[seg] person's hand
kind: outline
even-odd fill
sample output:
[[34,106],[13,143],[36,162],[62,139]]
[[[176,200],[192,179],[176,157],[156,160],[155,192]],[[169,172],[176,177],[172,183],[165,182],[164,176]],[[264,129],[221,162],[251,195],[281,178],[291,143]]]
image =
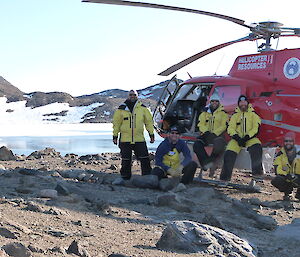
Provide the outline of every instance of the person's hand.
[[205,132],[201,135],[204,137],[210,136],[208,135],[212,134],[208,131]]
[[286,181],[291,182],[293,182],[297,180],[297,176],[296,178],[295,174],[287,174],[286,177]]
[[154,143],[155,142],[155,138],[154,134],[148,136],[150,136],[150,143]]
[[167,172],[167,174],[172,176],[173,177],[177,177],[181,176],[181,172],[177,169],[169,168]]
[[247,142],[250,138],[250,136],[248,135],[244,136],[242,139],[242,144],[244,148]]
[[232,136],[232,139],[236,140],[237,142],[241,139],[239,135],[237,134],[236,134]]
[[240,147],[244,147],[245,145],[245,143],[243,139],[237,134],[236,134],[232,136],[233,139],[237,141],[237,142]]
[[118,142],[118,137],[117,136],[113,136],[113,142],[116,146]]

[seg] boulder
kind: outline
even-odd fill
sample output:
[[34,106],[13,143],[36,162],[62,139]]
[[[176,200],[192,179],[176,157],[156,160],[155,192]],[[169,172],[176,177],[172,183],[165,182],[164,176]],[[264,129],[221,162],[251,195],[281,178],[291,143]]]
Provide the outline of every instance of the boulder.
[[89,253],[83,248],[79,242],[74,240],[68,248],[67,251],[68,254],[74,254],[78,256],[85,257],[90,257]]
[[173,189],[179,184],[180,180],[180,178],[174,177],[172,178],[164,178],[159,181],[159,189],[163,191],[169,191]]
[[159,183],[158,178],[157,176],[153,175],[145,175],[143,176],[134,176],[131,178],[131,182],[135,187],[144,188],[148,188],[153,189],[158,188]]
[[167,226],[158,242],[157,242],[156,246],[160,249],[172,251],[184,251],[190,253],[196,253],[213,256],[227,256],[229,253],[233,256],[255,257],[257,254],[257,250],[246,241],[231,233],[221,229],[211,226],[195,222],[184,220],[186,221],[175,221],[167,224]]
[[295,218],[290,224],[278,227],[274,232],[273,232],[275,236],[286,240],[293,241],[297,241],[299,245],[300,241],[300,236],[299,238],[300,229],[300,218]]
[[29,249],[22,244],[17,242],[15,242],[7,244],[2,247],[9,256],[20,257],[28,257],[32,256]]

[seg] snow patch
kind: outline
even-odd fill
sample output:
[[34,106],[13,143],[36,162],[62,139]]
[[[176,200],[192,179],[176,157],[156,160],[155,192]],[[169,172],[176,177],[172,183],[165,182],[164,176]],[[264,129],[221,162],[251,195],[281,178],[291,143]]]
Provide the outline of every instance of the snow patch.
[[[7,124],[34,124],[47,123],[45,124],[54,123],[80,123],[85,114],[92,112],[94,108],[105,105],[102,103],[94,103],[90,105],[86,106],[82,106],[70,107],[68,103],[53,103],[43,106],[34,108],[26,107],[26,101],[22,101],[6,103],[7,99],[6,97],[0,97],[0,125]],[[58,113],[67,110],[67,116],[42,116],[45,114]],[[9,109],[14,112],[5,112]],[[48,120],[52,118],[58,118],[55,120]]]

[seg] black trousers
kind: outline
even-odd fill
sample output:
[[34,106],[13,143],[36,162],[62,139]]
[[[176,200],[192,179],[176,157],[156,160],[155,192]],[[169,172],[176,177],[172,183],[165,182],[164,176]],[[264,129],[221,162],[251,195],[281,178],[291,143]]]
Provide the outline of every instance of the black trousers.
[[[247,148],[248,151],[250,155],[251,161],[252,171],[252,175],[261,175],[263,174],[262,163],[262,148],[261,144],[255,144]],[[229,150],[227,150],[224,155],[224,161],[222,170],[220,175],[220,179],[223,180],[231,180],[232,175],[232,171],[237,157],[237,153],[233,151]]]
[[132,153],[133,151],[137,158],[141,163],[142,176],[143,175],[148,175],[151,173],[151,169],[149,155],[147,147],[146,142],[137,142],[133,144],[132,144],[128,142],[119,142],[119,147],[121,151],[121,156],[122,160],[121,165],[121,169],[120,171],[122,178],[127,180],[131,178],[132,172],[131,174],[132,158]]
[[[225,149],[226,143],[225,139],[221,136],[213,136],[211,133],[206,139],[197,141],[194,144],[193,149],[198,159],[201,166],[202,167],[209,162],[212,162],[223,153]],[[211,154],[209,157],[204,147],[210,145],[208,144],[213,144],[213,149]]]
[[295,183],[294,183],[287,181],[285,176],[281,175],[277,175],[273,180],[272,178],[271,184],[275,187],[281,192],[285,193],[287,195],[291,194],[293,190],[293,188],[298,188],[297,191],[297,195],[299,195],[300,193],[300,176],[297,176],[297,181],[296,179]]
[[[181,183],[186,184],[188,184],[192,182],[194,177],[195,171],[196,173],[197,166],[196,162],[192,161],[190,163],[183,168],[183,175],[181,179]],[[158,179],[167,178],[167,171],[165,171],[160,167],[156,167],[152,169],[151,174],[154,175],[158,176]]]

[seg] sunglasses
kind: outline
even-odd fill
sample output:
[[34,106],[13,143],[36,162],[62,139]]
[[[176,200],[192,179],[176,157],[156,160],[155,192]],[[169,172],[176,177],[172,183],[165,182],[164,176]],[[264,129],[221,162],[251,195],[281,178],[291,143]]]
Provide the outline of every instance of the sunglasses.
[[135,94],[129,94],[129,96],[138,96]]
[[209,102],[220,102],[217,100],[212,100]]
[[284,142],[294,142],[294,140],[291,140],[285,139]]
[[178,132],[174,131],[169,134],[180,134]]

